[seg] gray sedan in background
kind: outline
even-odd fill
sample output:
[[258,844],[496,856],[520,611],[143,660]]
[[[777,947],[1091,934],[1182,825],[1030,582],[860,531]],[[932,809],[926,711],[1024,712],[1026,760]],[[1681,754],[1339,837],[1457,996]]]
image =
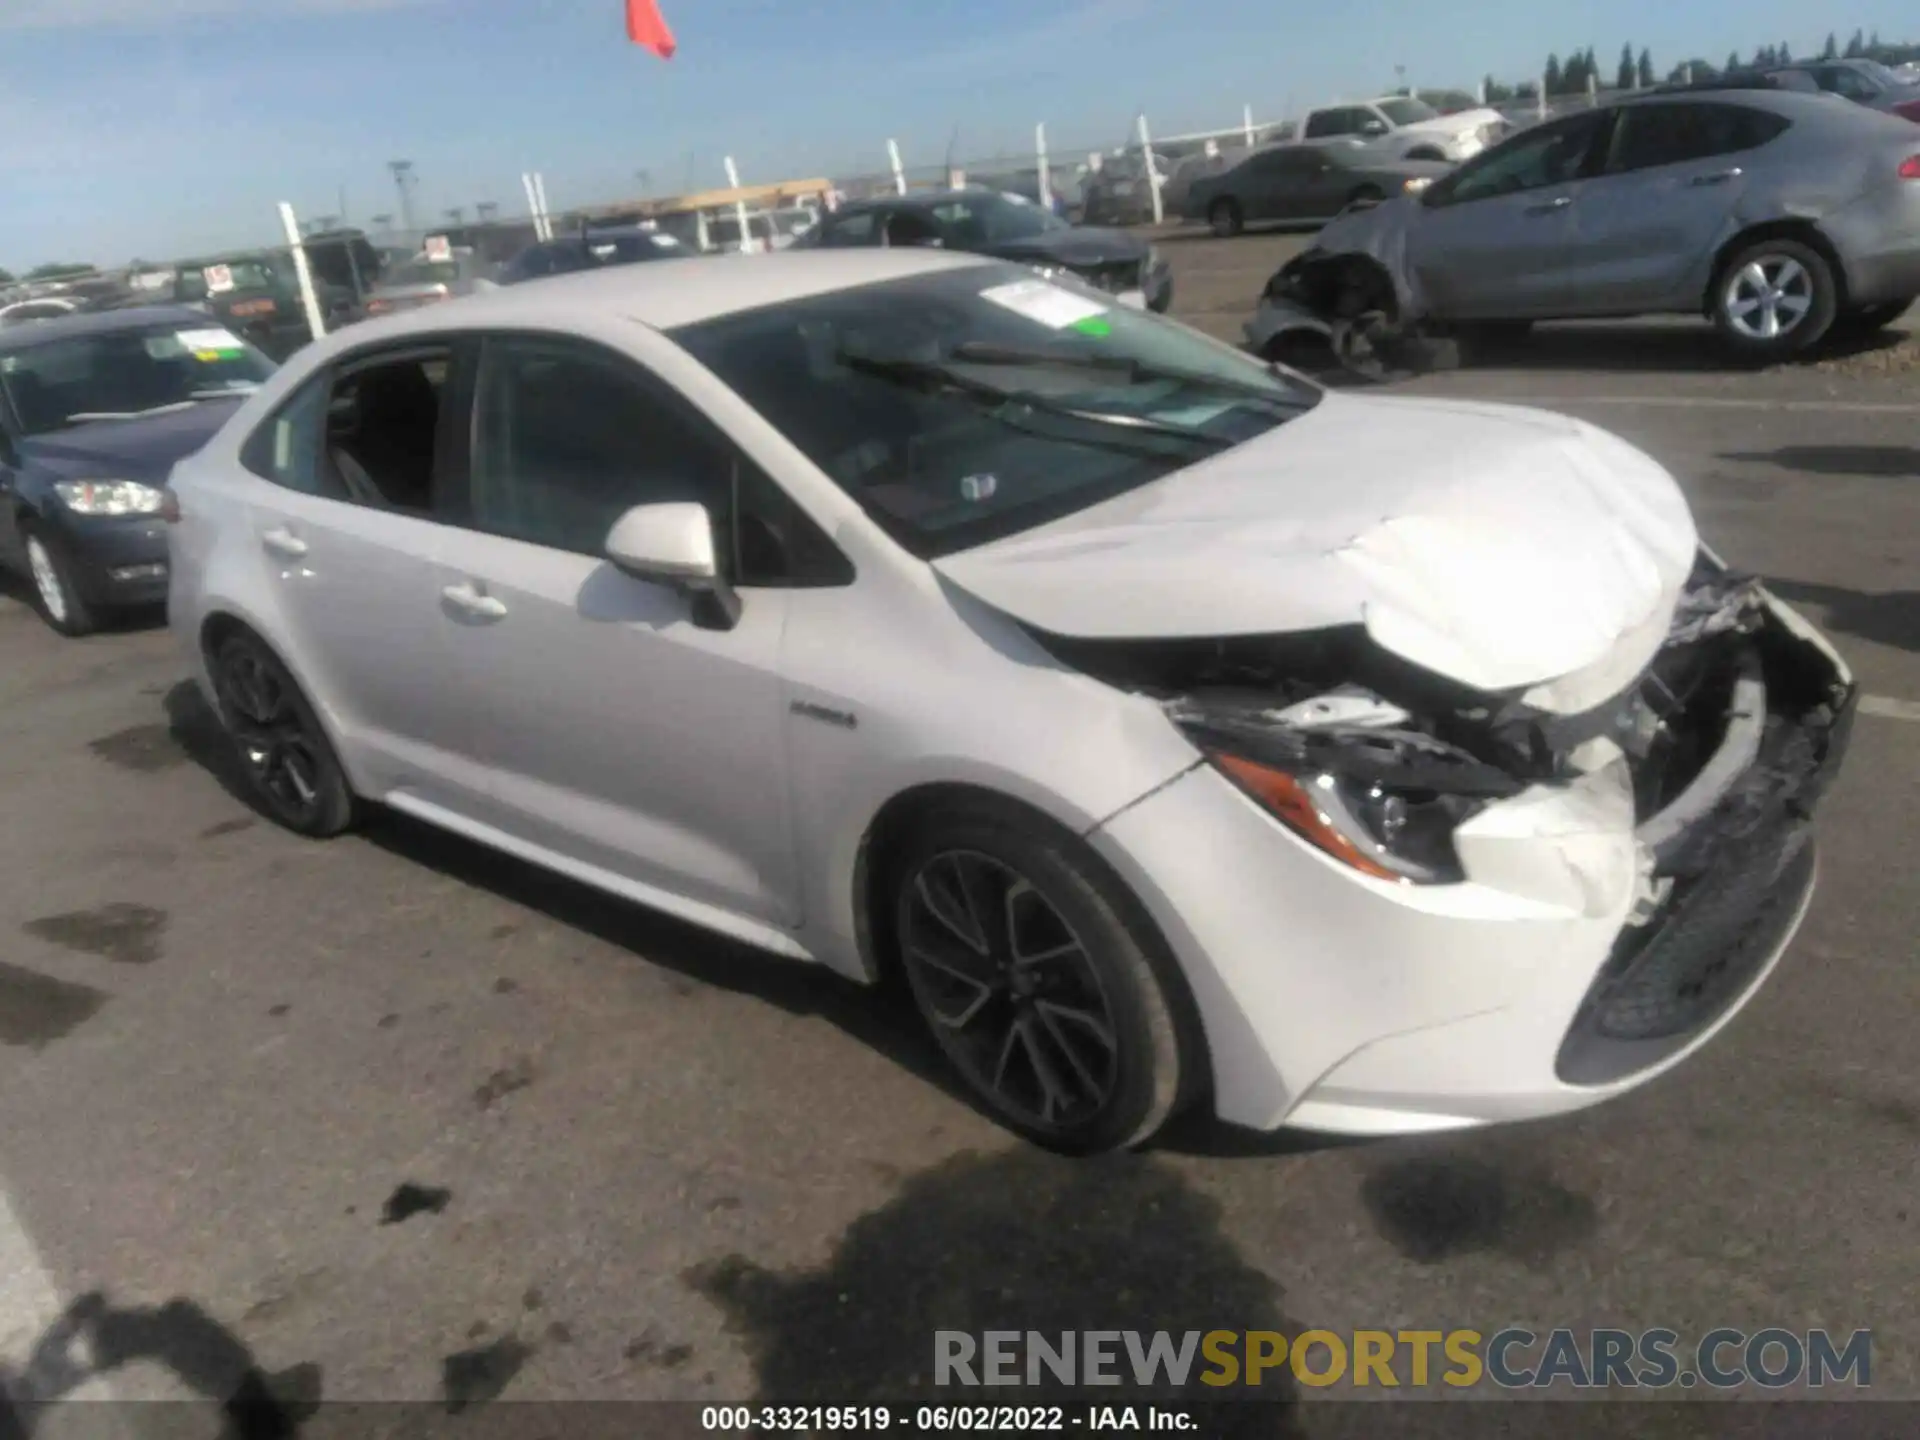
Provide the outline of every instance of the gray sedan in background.
[[1257,149],[1219,172],[1194,179],[1182,198],[1182,212],[1188,219],[1205,220],[1217,236],[1237,235],[1247,224],[1266,222],[1324,223],[1349,208],[1418,192],[1453,168],[1444,162],[1385,159],[1357,141],[1331,141],[1319,144],[1284,144]]
[[1274,277],[1246,334],[1263,353],[1294,330],[1320,328],[1342,346],[1342,326],[1367,316],[1372,344],[1419,333],[1510,337],[1535,320],[1705,313],[1737,356],[1758,362],[1785,358],[1836,332],[1861,332],[1889,324],[1920,294],[1920,131],[1910,122],[1827,95],[1758,90],[1724,90],[1625,100],[1553,120],[1510,138],[1419,192],[1339,219]]

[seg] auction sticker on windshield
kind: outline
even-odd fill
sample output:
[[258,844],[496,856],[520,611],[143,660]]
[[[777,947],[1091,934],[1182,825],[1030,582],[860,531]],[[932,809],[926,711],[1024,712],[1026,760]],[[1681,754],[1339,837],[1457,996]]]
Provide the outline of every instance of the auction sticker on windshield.
[[244,353],[245,343],[230,332],[218,327],[147,336],[144,343],[147,352],[155,359],[168,359],[187,352],[203,362],[212,362]]
[[992,287],[981,292],[981,298],[1001,306],[1050,329],[1064,329],[1104,313],[1107,307],[1045,281],[1036,279]]
[[210,293],[218,294],[232,291],[235,287],[230,266],[221,264],[205,267],[203,277]]

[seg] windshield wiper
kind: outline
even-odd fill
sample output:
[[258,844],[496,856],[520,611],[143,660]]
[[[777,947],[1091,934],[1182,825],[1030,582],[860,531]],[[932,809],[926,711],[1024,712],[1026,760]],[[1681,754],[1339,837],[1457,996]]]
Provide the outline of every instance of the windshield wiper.
[[1151,364],[1132,357],[1094,353],[1068,353],[1003,346],[982,342],[964,342],[953,349],[952,358],[971,364],[1017,366],[1028,365],[1115,372],[1135,383],[1158,381],[1188,385],[1231,395],[1293,414],[1307,407],[1301,402],[1271,393],[1259,387],[1212,374]]
[[835,359],[853,370],[902,383],[944,388],[989,403],[992,413],[1014,407],[1136,433],[1143,438],[1148,435],[1165,436],[1219,450],[1231,448],[1239,441],[1188,425],[1067,404],[1033,392],[998,386],[963,374],[944,364],[901,358],[876,358],[842,352]]

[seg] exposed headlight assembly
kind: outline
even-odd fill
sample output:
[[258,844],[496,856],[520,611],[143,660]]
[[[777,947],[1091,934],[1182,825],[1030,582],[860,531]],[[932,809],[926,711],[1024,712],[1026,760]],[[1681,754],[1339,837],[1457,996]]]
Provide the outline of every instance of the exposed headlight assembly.
[[[1173,719],[1219,772],[1287,828],[1330,856],[1375,879],[1412,884],[1456,883],[1464,877],[1452,840],[1455,829],[1492,800],[1519,794],[1525,783],[1457,747],[1405,724],[1406,714],[1376,705],[1372,717],[1341,718],[1342,710],[1316,701],[1284,711],[1231,702],[1184,701],[1169,709]],[[1333,718],[1317,724],[1309,713],[1316,706]]]
[[158,488],[137,482],[111,479],[86,479],[55,482],[54,488],[63,504],[79,515],[100,516],[158,515],[164,507],[164,496]]

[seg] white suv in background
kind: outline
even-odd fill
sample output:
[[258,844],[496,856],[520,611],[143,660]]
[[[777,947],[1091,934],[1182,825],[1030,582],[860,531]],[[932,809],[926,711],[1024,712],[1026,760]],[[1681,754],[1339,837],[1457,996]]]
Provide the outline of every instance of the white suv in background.
[[1385,158],[1460,162],[1479,153],[1506,132],[1509,123],[1496,111],[1486,107],[1444,115],[1416,97],[1397,95],[1326,107],[1309,112],[1301,124],[1300,138],[1307,141],[1349,137],[1363,141]]

